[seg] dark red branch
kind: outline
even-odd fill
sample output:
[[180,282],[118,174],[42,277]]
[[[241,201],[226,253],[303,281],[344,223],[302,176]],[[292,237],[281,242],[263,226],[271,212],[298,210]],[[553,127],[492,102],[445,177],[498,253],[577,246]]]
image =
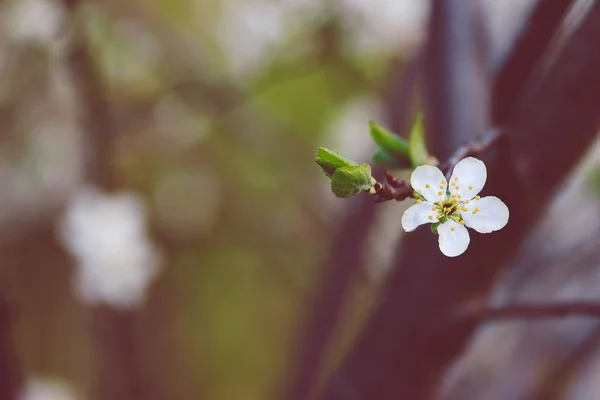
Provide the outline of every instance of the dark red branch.
[[530,319],[563,318],[573,316],[600,318],[600,302],[566,302],[562,304],[517,304],[485,309],[470,317],[480,319],[485,321],[494,320],[517,319]]
[[493,120],[500,125],[504,123],[513,111],[516,101],[523,90],[527,80],[533,73],[556,34],[557,29],[576,0],[538,0],[525,28],[517,40],[515,51],[510,54],[494,83],[492,105]]

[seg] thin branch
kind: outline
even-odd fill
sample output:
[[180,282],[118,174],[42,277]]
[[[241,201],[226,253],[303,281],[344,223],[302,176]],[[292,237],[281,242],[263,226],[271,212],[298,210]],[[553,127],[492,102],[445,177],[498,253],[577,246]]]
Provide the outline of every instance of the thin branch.
[[78,7],[80,0],[63,0],[64,4],[70,9],[72,22],[75,30],[67,57],[67,65],[77,90],[81,104],[82,128],[86,134],[84,138],[87,142],[86,149],[90,151],[87,155],[86,177],[89,182],[105,189],[113,189],[116,184],[116,177],[111,162],[116,133],[113,125],[108,94],[102,77],[93,60],[86,42]]
[[561,400],[567,398],[567,392],[570,387],[572,381],[581,366],[594,355],[600,345],[600,329],[596,328],[574,351],[558,363],[549,369],[546,373],[537,389],[528,398],[531,400]]
[[414,193],[413,189],[408,182],[398,179],[391,174],[391,172],[386,170],[385,173],[386,182],[381,182],[377,181],[372,189],[368,193],[377,197],[376,203],[386,202],[391,200],[402,201],[410,197],[414,197]]
[[568,302],[557,304],[517,304],[485,309],[471,317],[486,321],[493,320],[518,319],[532,319],[563,318],[573,316],[600,318],[600,302]]
[[447,161],[438,166],[449,180],[451,173],[458,162],[463,159],[470,156],[480,158],[487,152],[492,151],[495,146],[500,146],[500,140],[502,136],[501,132],[497,130],[491,130],[479,139],[464,145],[459,148],[454,153]]
[[0,293],[0,398],[7,399],[13,399],[17,398],[18,391],[21,389],[23,381],[23,372],[20,367],[18,356],[16,352],[16,344],[14,341],[14,314],[2,290]]
[[[468,144],[461,146],[446,162],[437,165],[449,180],[451,173],[458,162],[466,157],[471,156],[481,158],[485,152],[492,151],[495,147],[500,146],[502,135],[498,130],[492,130],[485,135],[480,139]],[[376,182],[373,195],[377,196],[377,203],[385,202],[391,200],[402,201],[408,198],[414,198],[414,190],[407,181],[396,179],[387,169],[385,173],[386,182]]]

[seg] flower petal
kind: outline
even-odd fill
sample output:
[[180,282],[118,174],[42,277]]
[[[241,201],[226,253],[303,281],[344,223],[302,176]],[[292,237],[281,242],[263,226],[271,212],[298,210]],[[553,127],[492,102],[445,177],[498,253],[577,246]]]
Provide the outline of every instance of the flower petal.
[[507,206],[498,198],[494,196],[489,196],[470,201],[465,207],[469,211],[459,211],[466,225],[480,233],[489,233],[501,229],[507,224],[509,217],[509,211]]
[[414,205],[408,208],[404,213],[402,217],[402,226],[406,232],[414,231],[417,227],[426,223],[434,223],[439,221],[437,217],[437,212],[432,209],[434,208],[433,204],[426,202],[422,202]]
[[453,194],[460,195],[462,200],[471,199],[475,197],[482,189],[487,179],[487,171],[485,165],[482,161],[472,157],[467,157],[457,163],[453,171],[450,181],[450,192]]
[[470,242],[469,234],[466,227],[450,219],[438,226],[439,239],[438,240],[440,249],[443,254],[449,257],[455,257],[462,254],[467,248]]
[[411,185],[415,191],[422,195],[428,202],[435,203],[439,201],[443,201],[446,197],[447,183],[445,178],[441,171],[436,167],[429,165],[424,165],[422,166],[418,166],[413,172],[411,176]]

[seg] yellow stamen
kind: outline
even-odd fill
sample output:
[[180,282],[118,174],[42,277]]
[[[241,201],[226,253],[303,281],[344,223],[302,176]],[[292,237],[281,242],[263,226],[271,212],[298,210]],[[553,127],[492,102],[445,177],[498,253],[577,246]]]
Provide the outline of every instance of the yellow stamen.
[[427,187],[425,188],[430,188],[430,185],[428,184],[424,185]]
[[459,186],[456,186],[456,190],[459,190]]
[[446,183],[445,179],[444,181],[443,179],[441,182],[442,185],[445,185]]
[[455,231],[455,228],[453,227],[450,228],[451,231]]
[[451,203],[457,204],[458,202],[459,201],[455,199],[451,201],[453,202]]
[[468,204],[470,203],[470,200],[466,200],[465,203]]
[[440,185],[440,189],[444,189],[444,185]]
[[458,181],[459,179],[459,177],[455,177],[455,181]]
[[436,207],[434,206],[432,206],[432,211],[435,211],[436,209]]
[[465,212],[469,210],[465,207],[464,208],[463,206],[462,211],[466,211]]
[[475,199],[475,200],[479,200],[480,198],[480,196],[476,196]]
[[452,182],[451,185],[451,186],[455,186],[456,184],[456,182]]
[[443,206],[443,202],[441,201],[439,201],[438,204],[439,206]]
[[469,186],[469,190],[473,190],[473,186]]
[[427,217],[431,220],[434,218],[432,217],[434,216],[430,215]]
[[417,199],[416,202],[418,204],[420,204],[422,201],[419,199]]
[[461,220],[459,223],[462,225],[466,224],[465,223],[464,220]]
[[461,195],[457,195],[458,199],[461,199]]
[[441,197],[442,193],[441,191],[437,193],[439,194],[437,195],[440,195]]

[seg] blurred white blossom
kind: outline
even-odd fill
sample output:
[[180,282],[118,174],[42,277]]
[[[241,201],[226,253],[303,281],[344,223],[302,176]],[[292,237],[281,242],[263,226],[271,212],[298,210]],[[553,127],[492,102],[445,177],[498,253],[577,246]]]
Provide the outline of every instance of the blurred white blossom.
[[[328,14],[328,3],[317,0],[227,0],[224,4],[224,9],[218,31],[218,39],[228,58],[230,72],[235,76],[244,78],[255,73],[274,57],[281,57],[281,46],[294,35],[310,38],[311,33]],[[331,10],[339,16],[346,31],[349,47],[355,52],[372,54],[391,53],[408,50],[421,40],[425,21],[429,7],[428,2],[419,0],[380,0],[376,1],[356,0],[339,0]],[[298,42],[293,50],[307,43]]]
[[269,50],[281,40],[288,33],[290,27],[285,24],[285,10],[283,5],[277,2],[264,0],[228,0],[224,5],[224,12],[218,28],[218,38],[228,57],[230,71],[233,75],[242,77],[253,74],[263,66],[269,55]]
[[58,380],[38,377],[30,377],[26,382],[19,396],[19,400],[77,400],[81,399],[70,386],[63,382]]
[[161,259],[160,254],[147,237],[144,207],[140,199],[132,194],[127,193],[113,194],[106,194],[93,187],[84,187],[73,197],[61,222],[59,229],[64,244],[76,259],[77,265],[74,280],[74,288],[77,294],[85,303],[92,304],[104,303],[121,308],[130,308],[138,306],[144,301],[147,288],[159,272]]
[[14,39],[18,40],[35,42],[41,44],[47,45],[52,43],[57,37],[64,22],[66,14],[64,9],[58,2],[51,0],[20,0],[9,2],[3,20],[7,34]]
[[376,1],[354,0],[339,0],[341,16],[350,38],[350,43],[354,52],[373,54],[371,53],[381,54],[403,52],[408,51],[421,41],[425,28],[425,23],[429,10],[429,2],[421,0],[380,0]]

